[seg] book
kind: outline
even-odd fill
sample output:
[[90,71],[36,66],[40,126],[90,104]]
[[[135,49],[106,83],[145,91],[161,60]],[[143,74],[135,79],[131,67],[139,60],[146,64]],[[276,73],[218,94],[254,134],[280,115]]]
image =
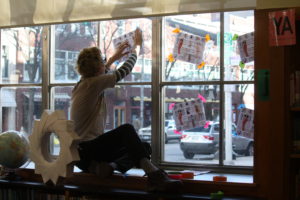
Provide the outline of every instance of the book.
[[294,100],[295,98],[294,106],[299,106],[300,104],[300,71],[295,71],[295,85],[294,92],[295,90],[294,95],[295,95]]
[[295,117],[293,120],[293,152],[296,153],[300,153],[300,117]]
[[289,79],[290,77],[290,105],[292,108],[295,104],[295,73],[291,73]]

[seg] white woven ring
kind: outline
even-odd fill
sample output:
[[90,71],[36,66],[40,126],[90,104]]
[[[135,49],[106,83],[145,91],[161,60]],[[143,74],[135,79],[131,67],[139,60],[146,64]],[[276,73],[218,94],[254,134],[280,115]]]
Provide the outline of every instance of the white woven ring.
[[[35,163],[35,173],[43,175],[42,176],[44,184],[50,179],[55,185],[59,176],[63,177],[67,177],[72,174],[74,165],[74,161],[80,160],[76,146],[79,138],[73,129],[73,121],[66,120],[65,113],[61,110],[51,111],[45,109],[40,120],[35,120],[32,134],[29,136],[30,148],[30,156],[31,160]],[[49,140],[51,133],[55,133],[58,137],[60,142],[60,152],[57,158],[50,154],[49,149]]]

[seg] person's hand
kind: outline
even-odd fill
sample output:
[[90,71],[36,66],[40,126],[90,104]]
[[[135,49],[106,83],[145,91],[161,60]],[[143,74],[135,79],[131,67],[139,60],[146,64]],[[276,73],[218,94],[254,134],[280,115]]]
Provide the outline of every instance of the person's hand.
[[124,56],[128,54],[129,52],[125,50],[125,49],[129,47],[129,45],[128,41],[123,42],[119,47],[118,47],[113,56],[109,58],[109,59],[105,65],[106,69],[109,70],[109,69],[111,65],[111,64],[120,59]]
[[128,41],[126,41],[122,43],[121,44],[117,49],[114,54],[111,58],[112,59],[114,59],[114,61],[121,59],[121,58],[129,53],[130,52],[124,50],[129,47],[129,45]]
[[141,46],[143,41],[142,35],[142,31],[138,28],[135,30],[134,45],[137,46]]
[[141,47],[143,40],[142,36],[142,32],[138,27],[135,31],[134,44],[132,48],[132,52],[137,54],[138,56],[140,48],[137,48],[138,46]]

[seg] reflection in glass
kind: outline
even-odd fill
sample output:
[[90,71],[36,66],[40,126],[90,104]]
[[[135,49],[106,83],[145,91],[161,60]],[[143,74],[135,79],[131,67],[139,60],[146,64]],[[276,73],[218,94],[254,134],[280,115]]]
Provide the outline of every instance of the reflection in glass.
[[[217,37],[220,30],[220,26],[219,13],[211,13],[207,14],[179,15],[164,18],[166,26],[164,27],[166,36],[164,41],[163,40],[166,51],[164,60],[166,60],[164,75],[165,81],[205,81],[218,80],[220,79],[219,58],[220,57],[219,46],[217,42]],[[194,39],[185,38],[182,40],[176,40],[177,36],[182,33],[194,38]],[[189,62],[191,57],[201,58],[202,62],[197,63]],[[193,45],[198,39],[202,41],[203,45]],[[173,32],[176,28],[180,28],[180,33]],[[210,40],[206,42],[206,40],[209,35]],[[177,60],[176,54],[179,55]],[[182,58],[178,58],[181,54]]]
[[5,29],[1,30],[1,72],[0,83],[6,84],[27,83],[41,83],[41,78],[42,70],[41,72],[42,58],[42,41],[41,36],[43,27],[39,26],[33,27],[27,27],[21,28]]
[[18,87],[16,88],[4,87],[0,89],[1,95],[1,102],[0,100],[1,111],[0,116],[2,117],[1,124],[1,132],[9,130],[15,130],[24,132],[28,134],[31,134],[33,123],[35,119],[40,119],[42,110],[41,97],[41,88],[37,87]]
[[63,83],[68,82],[76,82],[79,78],[79,77],[74,68],[76,64],[77,57],[80,51],[84,48],[95,46],[97,46],[97,33],[98,35],[97,29],[98,23],[92,22],[82,22],[84,23],[79,23],[65,24],[55,25],[55,49],[52,49],[56,52],[52,55],[55,55],[55,65],[51,67],[51,81],[56,83],[63,82]]

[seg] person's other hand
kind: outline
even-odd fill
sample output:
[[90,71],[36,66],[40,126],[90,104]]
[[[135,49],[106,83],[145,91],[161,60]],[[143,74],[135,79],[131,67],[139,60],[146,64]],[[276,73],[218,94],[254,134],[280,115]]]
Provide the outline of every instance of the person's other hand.
[[122,43],[117,49],[114,54],[111,58],[112,60],[113,58],[113,62],[120,59],[121,58],[129,53],[129,52],[125,50],[125,49],[129,47],[129,45],[128,41],[126,41]]

